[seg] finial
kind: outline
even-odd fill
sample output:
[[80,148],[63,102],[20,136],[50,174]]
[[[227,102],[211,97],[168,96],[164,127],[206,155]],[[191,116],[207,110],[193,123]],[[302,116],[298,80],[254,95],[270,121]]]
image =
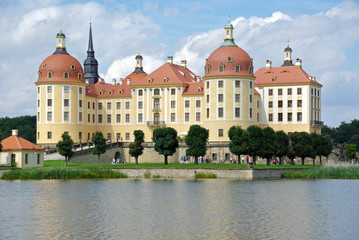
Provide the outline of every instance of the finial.
[[230,23],[230,19],[231,15],[229,13],[228,15],[228,23]]
[[62,32],[62,24],[60,22],[60,32]]
[[140,49],[138,47],[138,55],[140,55]]
[[288,36],[288,38],[288,46],[289,48],[289,44],[290,40]]

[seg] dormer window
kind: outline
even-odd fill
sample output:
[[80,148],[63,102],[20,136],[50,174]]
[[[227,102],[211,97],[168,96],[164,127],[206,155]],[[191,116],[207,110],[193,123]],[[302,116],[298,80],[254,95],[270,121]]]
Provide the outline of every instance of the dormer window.
[[168,80],[169,79],[165,78],[163,80],[164,83],[168,82]]
[[232,58],[230,57],[228,57],[227,61],[229,62],[227,63],[232,63]]
[[201,86],[200,88],[199,86],[197,89],[197,92],[201,92],[202,90]]
[[69,78],[69,73],[68,72],[64,72],[64,78],[67,79]]
[[54,72],[50,71],[48,73],[48,78],[52,78],[53,77],[53,73]]
[[100,96],[101,95],[104,93],[101,89],[99,92]]
[[78,79],[81,80],[82,78],[82,73],[78,73]]
[[44,70],[46,68],[46,64],[43,64],[42,66],[42,70]]
[[251,73],[253,72],[253,66],[250,65],[248,68],[248,72]]
[[112,95],[113,91],[111,90],[109,90],[109,94]]
[[152,83],[153,80],[150,78],[148,79],[148,83]]
[[240,72],[240,65],[235,65],[235,72]]
[[119,94],[122,95],[123,94],[123,90],[119,90]]
[[71,70],[75,70],[75,65],[73,63],[71,66]]
[[208,64],[207,69],[207,73],[210,73],[210,66]]
[[224,65],[219,65],[219,67],[218,71],[220,72],[224,72]]

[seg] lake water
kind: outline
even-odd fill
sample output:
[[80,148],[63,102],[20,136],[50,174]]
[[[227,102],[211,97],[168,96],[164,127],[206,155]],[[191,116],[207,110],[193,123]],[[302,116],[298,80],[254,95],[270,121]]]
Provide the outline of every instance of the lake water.
[[243,181],[212,179],[214,180],[152,180],[148,179],[136,180],[120,180],[87,180],[65,181],[52,180],[36,181],[0,181],[0,239],[204,239],[359,239],[359,180],[263,180]]

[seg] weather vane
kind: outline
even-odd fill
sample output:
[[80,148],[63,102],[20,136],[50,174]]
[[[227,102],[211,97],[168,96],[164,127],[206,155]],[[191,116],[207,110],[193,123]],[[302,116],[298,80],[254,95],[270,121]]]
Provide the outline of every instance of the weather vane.
[[231,15],[229,13],[228,15],[228,23],[230,23],[230,19]]

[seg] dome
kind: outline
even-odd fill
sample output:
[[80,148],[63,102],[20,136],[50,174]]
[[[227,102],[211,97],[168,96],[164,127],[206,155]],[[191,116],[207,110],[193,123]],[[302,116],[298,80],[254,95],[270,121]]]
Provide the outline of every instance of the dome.
[[58,54],[54,53],[56,54],[51,55],[44,60],[39,67],[39,77],[37,82],[67,82],[80,83],[84,83],[84,76],[83,69],[81,65],[77,59],[68,54]]
[[213,52],[210,55],[206,62],[205,71],[205,77],[220,76],[247,76],[254,77],[253,72],[252,60],[246,51],[236,45],[232,46],[222,46],[218,48]]

